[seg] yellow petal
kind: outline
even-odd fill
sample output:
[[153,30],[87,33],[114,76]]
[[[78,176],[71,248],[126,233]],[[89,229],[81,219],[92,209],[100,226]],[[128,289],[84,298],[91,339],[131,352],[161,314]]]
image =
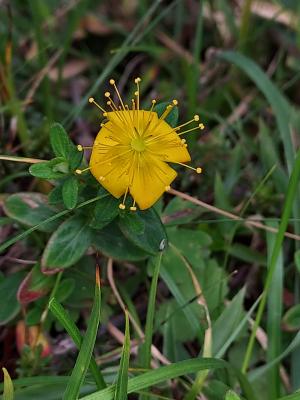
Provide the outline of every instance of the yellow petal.
[[132,184],[130,188],[130,193],[137,203],[140,209],[146,209],[152,206],[162,195],[166,189],[175,178],[177,175],[176,171],[171,168],[164,162],[158,160],[154,160],[147,156],[147,158],[137,172],[135,173]]
[[130,160],[128,157],[130,154],[131,149],[126,145],[117,143],[108,137],[108,131],[104,126],[98,134],[94,143],[90,160],[90,166],[91,172],[97,181],[114,196],[118,198],[125,193],[129,183],[127,174],[126,174]]
[[189,153],[186,147],[182,144],[181,139],[170,125],[164,121],[161,121],[157,127],[157,128],[150,132],[153,138],[153,141],[151,137],[148,145],[149,149],[163,160],[167,162],[187,162],[191,160]]

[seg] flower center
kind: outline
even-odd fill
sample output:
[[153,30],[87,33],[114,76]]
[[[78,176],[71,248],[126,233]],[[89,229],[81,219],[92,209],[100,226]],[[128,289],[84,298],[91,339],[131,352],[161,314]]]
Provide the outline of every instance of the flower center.
[[138,152],[143,152],[146,148],[146,144],[144,140],[140,137],[137,137],[131,140],[131,145],[132,149]]

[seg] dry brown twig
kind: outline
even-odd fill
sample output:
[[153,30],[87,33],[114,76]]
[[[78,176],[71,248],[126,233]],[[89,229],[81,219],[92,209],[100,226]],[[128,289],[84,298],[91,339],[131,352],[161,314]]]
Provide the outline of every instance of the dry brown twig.
[[[179,197],[192,203],[200,206],[212,212],[226,217],[235,221],[239,221],[248,227],[253,227],[267,231],[276,234],[278,233],[278,229],[271,227],[267,226],[260,222],[249,218],[244,219],[237,215],[232,213],[216,207],[208,204],[198,199],[187,194],[181,192],[174,189],[171,189],[167,192],[173,195]],[[291,238],[295,240],[300,241],[300,236],[289,232],[285,232],[284,236]]]

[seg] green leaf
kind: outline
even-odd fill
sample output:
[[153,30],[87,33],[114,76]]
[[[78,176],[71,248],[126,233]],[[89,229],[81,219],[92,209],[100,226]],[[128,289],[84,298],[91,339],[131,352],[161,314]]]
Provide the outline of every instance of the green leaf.
[[[141,363],[143,368],[148,369],[150,368],[151,358],[151,350],[153,335],[153,325],[155,312],[155,308],[157,288],[158,280],[160,269],[162,257],[163,253],[161,252],[155,259],[155,265],[151,283],[147,312],[145,331],[145,340],[141,348]],[[144,399],[144,396],[140,397]]]
[[[29,235],[31,233],[41,228],[45,225],[58,219],[70,213],[70,210],[64,210],[60,212],[59,212],[51,217],[44,220],[23,232],[5,241],[4,243],[0,244],[0,253],[2,252],[10,246],[15,243],[23,239]],[[102,194],[104,195],[94,197],[94,198],[85,201],[79,204],[76,208],[77,209],[81,209],[79,208],[85,207],[102,198],[107,196],[107,194]]]
[[[165,119],[165,120],[170,126],[174,128],[177,126],[179,113],[178,111],[178,107],[176,106],[172,108],[172,109]],[[163,102],[158,104],[154,107],[154,111],[158,114],[158,118],[159,117],[163,114],[166,109],[167,106],[171,104],[168,102]]]
[[31,302],[35,301],[46,294],[53,286],[55,281],[55,277],[43,274],[40,269],[40,265],[38,262],[27,275],[21,284],[18,291],[18,301],[23,305],[27,304]]
[[71,171],[73,171],[80,165],[83,156],[83,152],[78,151],[77,147],[74,144],[70,139],[68,135],[62,125],[58,123],[56,123],[51,126],[50,131],[50,140],[52,148],[54,152],[57,157],[62,157],[67,160]]
[[298,330],[300,327],[300,305],[298,304],[288,309],[283,318],[283,322],[288,329],[293,330]]
[[94,246],[100,251],[106,255],[115,259],[132,261],[139,260],[146,258],[149,254],[145,252],[128,240],[120,230],[118,225],[114,220],[112,223],[106,226],[103,230],[97,231],[97,233],[93,235],[92,241]]
[[294,255],[294,258],[296,266],[298,272],[300,272],[300,250],[297,250]]
[[63,185],[62,181],[60,181],[60,184],[59,184],[52,189],[48,195],[48,200],[49,204],[53,204],[53,205],[61,203],[63,203],[62,191]]
[[116,218],[119,213],[119,200],[112,196],[108,196],[102,199],[97,202],[94,209],[92,218],[90,224],[91,228],[100,229],[107,225]]
[[76,177],[75,176],[71,176],[66,179],[66,180],[63,185],[62,190],[62,195],[63,201],[67,209],[74,209],[77,203],[78,197],[78,181]]
[[130,354],[130,337],[129,324],[128,311],[125,314],[125,334],[120,363],[117,381],[114,396],[114,400],[127,400],[128,377],[128,373]]
[[131,214],[125,214],[124,216],[120,216],[119,223],[120,228],[124,235],[137,246],[150,254],[156,255],[162,248],[164,248],[167,242],[167,235],[159,217],[153,208],[143,211],[138,211]]
[[243,303],[245,294],[245,290],[243,287],[238,293],[232,300],[215,322],[213,323],[212,328],[212,340],[213,348],[212,353],[213,355],[217,354],[224,344],[230,337],[239,324],[243,316],[244,312],[243,307]]
[[230,391],[227,392],[225,398],[225,400],[241,400],[239,396],[234,392],[230,390]]
[[267,261],[265,256],[260,252],[253,249],[248,246],[244,245],[240,243],[233,243],[235,244],[230,244],[227,249],[228,253],[233,256],[248,263],[253,264],[251,263],[256,263],[260,265],[265,266],[267,265]]
[[[47,204],[47,198],[45,195],[38,193],[25,192],[21,192],[12,195],[7,198],[4,203],[4,210],[7,215],[11,218],[25,225],[30,226],[34,226],[41,223],[49,218],[53,217],[57,214],[57,210]],[[61,218],[56,220],[42,225],[37,229],[47,232],[51,232],[56,229],[61,222]]]
[[[142,374],[128,380],[128,394],[136,392],[168,380],[181,376],[205,370],[210,370],[226,368],[233,370],[228,363],[222,360],[210,358],[195,358],[197,359],[186,360],[182,361],[158,368]],[[80,400],[113,400],[115,385],[113,385],[105,389],[85,396]],[[252,400],[256,399],[250,386],[245,376],[240,373],[239,371],[234,369],[243,389],[248,400]]]
[[64,158],[58,157],[60,158],[55,158],[49,161],[36,163],[36,164],[31,165],[29,169],[30,174],[38,178],[45,179],[59,179],[65,177],[65,174],[69,173],[69,168],[67,163]]
[[6,369],[7,368],[2,368],[3,373],[4,377],[4,387],[3,400],[13,400],[14,398],[14,389],[12,381],[8,372]]
[[48,242],[42,256],[42,269],[45,270],[59,268],[66,268],[72,265],[81,258],[91,243],[91,231],[88,225],[88,221],[80,216],[72,216],[60,225],[58,229],[53,233]]
[[50,142],[55,155],[58,157],[62,157],[66,159],[67,159],[69,154],[70,140],[68,135],[62,125],[58,123],[54,123],[50,128]]
[[55,295],[57,300],[60,302],[64,302],[73,292],[75,288],[75,280],[72,278],[67,278],[62,280],[57,288]]
[[[79,330],[74,322],[69,315],[62,306],[56,299],[57,298],[52,298],[49,303],[49,308],[52,313],[57,319],[67,332],[72,339],[77,348],[80,349],[82,345],[83,339]],[[90,365],[89,367],[92,374],[97,385],[98,389],[105,388],[106,386],[105,382],[94,358],[95,357],[91,357]]]
[[63,396],[63,400],[71,400],[78,399],[79,395],[79,391],[82,384],[85,378],[86,373],[91,361],[93,350],[94,347],[100,320],[101,303],[100,280],[99,271],[97,266],[96,278],[95,291],[95,296],[90,318],[85,336],[84,336],[80,350],[74,367],[71,374],[67,387]]
[[0,296],[1,300],[0,315],[0,326],[7,324],[10,321],[17,315],[20,310],[20,305],[17,299],[17,292],[22,281],[24,277],[24,272],[17,272],[7,276],[2,280],[0,282]]

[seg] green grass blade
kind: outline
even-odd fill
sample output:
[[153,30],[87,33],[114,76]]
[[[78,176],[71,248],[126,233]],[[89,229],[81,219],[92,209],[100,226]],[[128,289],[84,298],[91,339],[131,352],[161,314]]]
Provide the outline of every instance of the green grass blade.
[[[114,68],[118,65],[127,54],[129,50],[126,50],[126,48],[132,45],[136,44],[141,40],[145,33],[145,24],[153,15],[161,3],[161,0],[156,0],[149,8],[145,14],[140,20],[124,41],[122,45],[110,60],[99,76],[96,80],[91,88],[86,95],[81,101],[67,116],[64,122],[64,124],[68,123],[77,116],[87,103],[88,98],[92,96],[103,82],[109,75]],[[138,34],[140,30],[142,33]]]
[[153,325],[155,309],[155,304],[157,288],[158,280],[160,269],[161,262],[163,253],[162,252],[156,257],[155,264],[150,290],[148,305],[146,321],[145,332],[145,340],[141,348],[141,366],[146,369],[150,369],[151,357],[151,349],[153,333]]
[[6,369],[7,368],[2,368],[3,373],[4,377],[4,385],[3,400],[13,400],[14,398],[14,389],[12,381],[8,372]]
[[[83,339],[79,330],[74,322],[70,317],[61,304],[53,296],[49,303],[49,308],[52,313],[64,328],[72,339],[79,351],[83,341]],[[94,358],[92,356],[89,368],[93,376],[98,389],[102,389],[107,386]]]
[[294,150],[290,135],[291,109],[290,105],[288,102],[278,89],[271,81],[258,65],[250,59],[236,52],[230,51],[220,52],[219,57],[229,62],[234,64],[241,69],[254,81],[256,85],[263,93],[272,107],[281,136],[284,147],[286,159],[289,171],[290,173],[293,169],[294,155]]
[[[225,368],[232,369],[232,367],[226,362],[222,360],[210,358],[203,358],[201,359],[194,359],[182,361],[150,371],[136,377],[129,379],[128,384],[128,394],[142,390],[170,379],[176,378],[180,376],[198,372],[202,370],[212,370]],[[97,392],[91,394],[82,398],[82,400],[113,400],[115,385],[112,386]],[[252,389],[244,375],[234,369],[245,395],[248,400],[254,400],[255,398]]]
[[128,378],[128,373],[130,353],[130,340],[129,321],[128,314],[126,311],[125,316],[125,335],[120,364],[117,382],[114,396],[114,400],[127,400]]
[[[280,251],[273,276],[268,296],[267,330],[268,343],[267,356],[267,362],[271,362],[279,356],[281,352],[281,324],[282,312],[283,290],[283,256],[282,251]],[[279,364],[275,364],[269,372],[268,379],[268,397],[270,400],[278,398],[280,395],[280,385]],[[274,235],[267,233],[268,263],[270,265],[271,258],[274,246],[275,239]],[[268,225],[278,228],[277,223],[270,224]]]
[[[23,239],[46,223],[53,221],[61,217],[74,211],[74,209],[72,210],[64,210],[49,218],[19,234],[10,239],[9,239],[0,245],[0,253],[15,243]],[[92,203],[105,197],[109,195],[108,194],[104,194],[91,199],[81,203],[76,207],[76,209],[81,208]]]
[[63,396],[63,400],[71,400],[78,399],[80,388],[85,378],[86,373],[90,363],[100,321],[101,301],[100,280],[100,276],[99,269],[97,266],[96,273],[95,296],[90,318],[85,336],[84,336],[82,344],[74,367],[71,375],[66,389]]
[[300,400],[300,391],[296,392],[290,395],[282,397],[281,397],[277,400]]
[[289,182],[283,211],[278,233],[277,233],[275,242],[271,257],[267,276],[260,304],[258,310],[254,326],[250,337],[245,356],[242,369],[243,373],[247,370],[252,353],[257,329],[259,326],[262,318],[266,303],[268,291],[272,282],[274,272],[275,272],[283,241],[285,232],[287,228],[295,197],[297,192],[300,175],[300,150],[298,150],[297,156]]

